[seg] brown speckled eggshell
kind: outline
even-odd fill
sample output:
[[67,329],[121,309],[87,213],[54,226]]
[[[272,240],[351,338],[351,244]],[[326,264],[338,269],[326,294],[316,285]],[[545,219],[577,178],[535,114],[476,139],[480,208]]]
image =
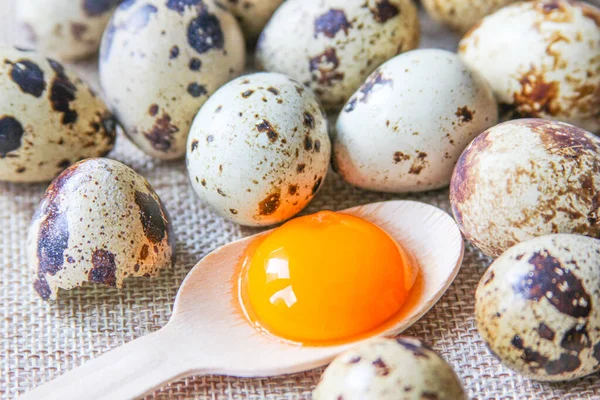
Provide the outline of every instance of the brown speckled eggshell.
[[512,247],[494,261],[481,279],[476,292],[476,322],[480,334],[490,348],[505,365],[521,374],[534,379],[546,381],[558,381],[576,379],[597,371],[600,367],[600,240],[579,235],[559,234],[535,238]]
[[455,219],[466,238],[488,256],[496,257],[513,245],[527,239],[552,233],[575,233],[596,237],[600,237],[600,222],[598,213],[600,205],[600,139],[592,134],[569,124],[538,119],[523,119],[503,123],[491,128],[477,137],[463,152],[455,168],[450,187],[450,199]]
[[44,300],[56,299],[58,289],[71,289],[87,282],[103,284],[122,288],[124,278],[136,276],[155,277],[161,269],[172,265],[175,258],[175,240],[169,216],[162,202],[146,180],[130,168],[114,160],[99,158],[83,161],[68,168],[50,184],[36,212],[28,232],[27,249],[28,261],[33,274],[34,288]]
[[410,337],[399,337],[395,339],[379,338],[365,342],[337,357],[325,371],[313,394],[313,400],[466,400],[466,395],[458,378],[452,369],[441,357],[418,340]]
[[277,8],[282,4],[284,0],[219,0],[216,2],[229,10],[236,18],[239,22],[244,33],[246,40],[251,42],[255,41],[266,24]]
[[454,30],[461,32],[465,32],[479,22],[482,18],[507,5],[514,3],[519,0],[422,0],[422,3],[430,16],[435,20],[448,26]]

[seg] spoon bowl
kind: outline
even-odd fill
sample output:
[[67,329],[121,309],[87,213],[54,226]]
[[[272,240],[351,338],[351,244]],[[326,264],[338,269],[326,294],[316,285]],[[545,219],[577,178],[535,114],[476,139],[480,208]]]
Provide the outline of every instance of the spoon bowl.
[[[303,371],[325,365],[336,355],[366,338],[339,345],[327,346],[302,346],[275,339],[256,330],[244,317],[235,288],[241,258],[251,242],[262,233],[236,241],[217,249],[202,259],[189,273],[179,289],[170,321],[161,329],[109,352],[24,395],[23,399],[127,399],[139,397],[169,382],[189,375],[214,374],[247,377],[272,376]],[[447,213],[433,206],[413,201],[388,201],[355,207],[341,212],[361,217],[381,227],[409,253],[419,266],[419,277],[399,317],[370,336],[395,335],[408,328],[427,312],[440,298],[455,278],[462,262],[464,244],[457,225]]]

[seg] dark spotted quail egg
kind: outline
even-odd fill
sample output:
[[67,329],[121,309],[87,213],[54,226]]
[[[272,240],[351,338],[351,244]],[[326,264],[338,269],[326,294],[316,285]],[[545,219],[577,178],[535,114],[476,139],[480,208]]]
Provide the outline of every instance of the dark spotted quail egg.
[[408,337],[399,337],[395,339],[380,338],[368,341],[338,356],[325,371],[313,394],[314,400],[422,400],[426,399],[445,400],[465,400],[466,396],[461,383],[452,369],[440,356],[416,339]]
[[37,49],[65,61],[80,59],[93,54],[98,51],[103,32],[113,11],[122,0],[20,0],[16,2],[18,20],[22,23],[30,35],[30,39]]
[[454,215],[465,237],[489,256],[496,257],[515,244],[533,237],[554,233],[576,233],[600,238],[600,139],[592,134],[569,124],[538,119],[523,119],[508,122],[498,125],[481,134],[465,149],[456,166],[450,187],[450,199]]
[[40,204],[29,229],[27,247],[28,261],[33,273],[34,288],[44,300],[56,299],[58,289],[71,289],[87,282],[103,284],[122,288],[124,278],[136,276],[154,277],[164,268],[172,265],[175,253],[175,240],[169,216],[160,199],[146,180],[130,168],[116,161],[100,158],[83,161],[68,168],[51,183]]
[[256,39],[270,18],[278,7],[282,4],[284,0],[218,0],[217,2],[227,8],[238,20],[244,32],[246,39],[251,41]]
[[539,0],[528,2],[521,2],[508,6],[485,18],[482,23],[463,38],[459,47],[461,57],[469,67],[479,72],[490,82],[507,117],[532,117],[558,120],[573,124],[594,133],[600,132],[600,9],[583,2],[568,0]]
[[455,54],[444,50],[426,49],[407,52],[388,61],[378,68],[349,100],[337,119],[337,132],[333,140],[334,162],[339,173],[351,184],[367,189],[391,192],[423,191],[448,186],[456,160],[471,140],[488,128],[496,124],[498,116],[497,105],[490,87],[480,75],[469,71]]
[[0,181],[25,182],[38,182],[49,181],[70,165],[84,158],[102,156],[109,152],[113,147],[115,139],[115,125],[112,117],[103,101],[83,82],[74,74],[58,62],[44,57],[34,52],[5,47],[0,49],[0,103],[2,111],[0,118]]
[[421,0],[429,15],[434,19],[445,24],[455,30],[461,32],[465,32],[477,23],[484,17],[507,5],[515,2],[519,0]]
[[199,108],[218,87],[240,74],[243,69],[245,60],[245,49],[243,36],[235,18],[228,12],[215,5],[212,0],[151,0],[139,2],[128,0],[119,6],[105,32],[101,48],[100,63],[100,80],[109,104],[131,140],[144,151],[152,156],[163,159],[172,159],[184,156],[186,141],[192,121]]
[[279,7],[261,34],[257,48],[257,61],[267,71],[284,73],[305,84],[313,90],[327,109],[341,107],[369,75],[381,64],[399,53],[416,48],[419,41],[419,23],[416,9],[411,0],[328,0],[318,1],[288,0]]
[[600,240],[578,235],[558,234],[539,237],[517,244],[496,259],[481,279],[476,292],[476,321],[480,335],[504,364],[525,376],[540,380],[553,381],[576,379],[600,370]]
[[307,205],[320,187],[328,169],[331,147],[327,131],[327,120],[314,94],[299,83],[284,75],[275,73],[258,73],[241,77],[230,82],[217,91],[204,105],[195,118],[188,140],[187,159],[189,176],[194,189],[200,198],[225,217],[240,224],[257,226],[274,224],[292,217]]

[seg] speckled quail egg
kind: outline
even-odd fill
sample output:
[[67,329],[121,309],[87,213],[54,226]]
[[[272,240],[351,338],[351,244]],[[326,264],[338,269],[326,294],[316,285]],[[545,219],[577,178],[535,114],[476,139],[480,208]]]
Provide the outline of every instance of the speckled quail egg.
[[37,49],[65,61],[80,59],[93,54],[98,51],[103,32],[113,11],[122,0],[20,0],[15,2],[17,9],[17,18],[24,26],[29,33],[30,39]]
[[187,159],[189,176],[194,189],[201,199],[210,205],[220,214],[233,221],[244,225],[257,226],[274,224],[292,217],[307,205],[320,187],[328,169],[331,150],[325,114],[313,93],[298,82],[284,75],[276,73],[258,73],[241,77],[228,83],[216,92],[202,107],[195,119],[188,140]]
[[497,123],[497,105],[490,87],[480,75],[469,71],[455,54],[444,50],[428,49],[407,52],[388,61],[376,70],[350,99],[339,116],[333,141],[334,161],[337,170],[349,183],[365,189],[392,192],[408,192],[435,189],[449,184],[454,166],[462,151],[476,136]]
[[460,43],[459,52],[462,58],[469,67],[481,73],[491,84],[507,118],[520,117],[531,117],[560,120],[595,133],[600,132],[600,9],[583,2],[567,0],[545,0],[518,3],[508,6],[485,18],[480,25],[465,36]]
[[314,400],[421,400],[425,399],[448,400],[461,400],[466,398],[462,385],[453,370],[441,357],[418,340],[410,337],[399,337],[395,339],[381,338],[368,341],[338,356],[325,371],[313,394]]
[[553,381],[576,379],[600,370],[600,240],[579,235],[557,234],[539,237],[517,244],[496,259],[481,279],[476,292],[476,320],[479,333],[502,362],[519,373],[538,380]]
[[257,38],[262,30],[277,8],[282,4],[284,0],[218,0],[217,2],[227,8],[238,20],[247,40],[253,41]]
[[515,244],[533,237],[554,233],[575,233],[596,237],[600,237],[600,139],[592,134],[569,124],[538,119],[523,119],[503,123],[492,128],[480,135],[465,149],[456,166],[450,187],[450,199],[454,216],[466,238],[489,256],[496,257]]
[[267,71],[284,73],[301,82],[313,90],[327,110],[341,107],[366,78],[381,64],[399,53],[416,48],[419,41],[419,23],[416,9],[411,0],[327,0],[319,1],[287,0],[275,13],[261,34],[257,47],[257,62]]
[[194,115],[211,94],[223,84],[241,73],[245,62],[245,44],[239,25],[233,16],[210,1],[194,0],[151,0],[140,2],[128,0],[119,6],[105,32],[101,48],[100,65],[100,80],[109,104],[131,140],[140,148],[151,156],[163,159],[184,157],[187,137]]
[[167,211],[159,198],[147,181],[130,168],[114,160],[98,158],[83,161],[68,168],[50,184],[36,212],[28,232],[27,247],[28,262],[33,273],[35,291],[45,300],[56,299],[58,289],[71,289],[87,282],[122,287],[124,278],[141,276],[150,277],[156,276],[162,268],[171,266],[175,257],[175,239]]
[[421,0],[429,15],[435,20],[442,23],[459,32],[466,32],[484,17],[509,4],[514,3],[519,0]]
[[102,156],[113,148],[115,139],[115,123],[104,102],[82,81],[72,72],[56,61],[43,57],[37,53],[8,47],[0,47],[0,105],[2,112],[0,119],[0,181],[25,182],[38,182],[49,181],[70,165],[84,158]]

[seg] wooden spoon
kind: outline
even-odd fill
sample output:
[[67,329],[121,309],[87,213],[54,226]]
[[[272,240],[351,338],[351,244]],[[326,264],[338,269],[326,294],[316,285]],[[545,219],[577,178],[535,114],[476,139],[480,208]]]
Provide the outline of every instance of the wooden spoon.
[[[245,319],[236,306],[237,297],[233,289],[240,257],[256,235],[232,243],[215,250],[198,263],[187,275],[176,297],[172,317],[162,329],[112,350],[48,383],[22,396],[23,399],[107,399],[114,400],[135,398],[151,392],[164,384],[190,375],[217,374],[244,377],[272,376],[303,371],[324,365],[341,352],[357,342],[333,346],[311,347],[288,344],[260,333]],[[460,267],[464,249],[462,237],[453,219],[440,209],[423,203],[408,201],[389,201],[351,208],[343,212],[361,217],[380,226],[401,244],[417,260],[420,270],[420,290],[412,290],[400,321],[372,335],[385,335],[396,334],[406,329],[427,312],[439,299],[454,279]]]

